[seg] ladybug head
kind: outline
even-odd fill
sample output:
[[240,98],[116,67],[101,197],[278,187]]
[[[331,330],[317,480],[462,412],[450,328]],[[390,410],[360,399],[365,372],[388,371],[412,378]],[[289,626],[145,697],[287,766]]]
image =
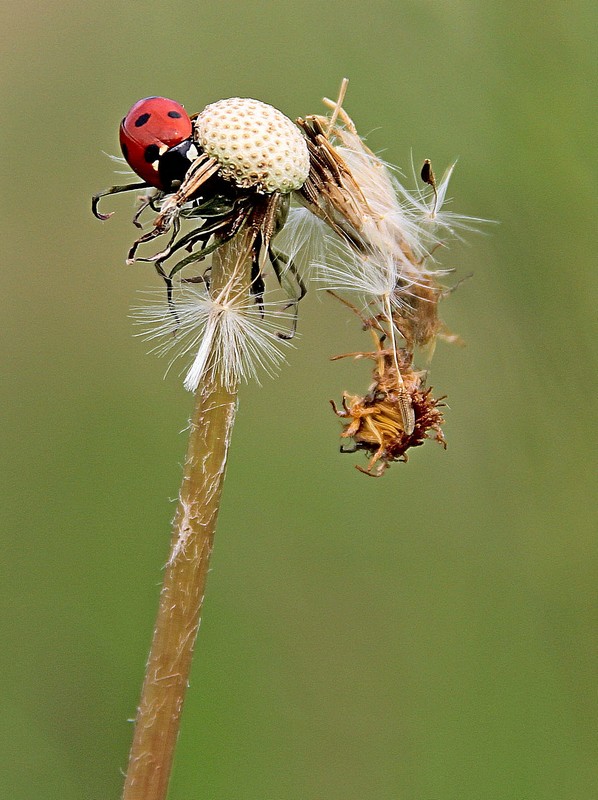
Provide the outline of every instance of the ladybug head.
[[[192,125],[190,118],[182,106],[174,101],[163,97],[150,97],[138,101],[129,111],[122,121],[120,128],[120,143],[123,154],[130,167],[145,181],[151,185],[166,191],[170,191],[174,181],[181,181],[194,156],[191,151],[195,147],[191,141]],[[165,166],[161,167],[162,160],[171,149],[176,151],[168,158]]]

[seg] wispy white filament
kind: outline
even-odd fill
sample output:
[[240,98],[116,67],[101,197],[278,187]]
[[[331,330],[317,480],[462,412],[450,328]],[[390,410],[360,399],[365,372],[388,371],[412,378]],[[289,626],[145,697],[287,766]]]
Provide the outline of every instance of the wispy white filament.
[[205,375],[208,362],[211,353],[214,352],[215,338],[218,328],[218,323],[222,315],[219,309],[215,308],[213,313],[208,314],[199,348],[191,366],[186,375],[184,382],[184,387],[189,391],[195,391],[199,385],[203,376]]
[[158,306],[149,305],[134,310],[134,318],[147,329],[140,335],[149,341],[159,341],[152,351],[159,354],[174,353],[171,364],[178,358],[193,357],[185,376],[184,385],[188,391],[195,391],[203,380],[213,375],[217,369],[226,389],[233,389],[242,381],[257,380],[260,370],[272,376],[284,360],[283,348],[291,343],[277,335],[289,324],[291,316],[280,309],[280,304],[264,304],[263,314],[251,298],[243,299],[237,293],[224,290],[215,297],[211,296],[207,287],[187,284],[179,291],[173,310],[165,304]]
[[[398,179],[394,179],[397,195],[400,201],[410,209],[410,213],[418,222],[421,238],[426,241],[429,248],[435,246],[443,241],[443,237],[447,235],[460,239],[459,230],[478,231],[480,224],[485,224],[492,221],[486,219],[464,215],[443,209],[445,205],[451,201],[447,196],[448,187],[456,165],[456,160],[445,171],[441,180],[436,186],[436,196],[428,186],[411,191],[405,188]],[[415,181],[415,169],[413,169]]]
[[104,155],[117,165],[124,167],[124,169],[115,169],[115,174],[126,175],[134,179],[138,179],[138,178],[128,164],[124,157],[112,154],[102,151]]
[[284,253],[302,273],[307,271],[312,264],[319,263],[325,258],[326,236],[329,230],[325,222],[317,217],[309,210],[302,206],[292,206],[282,231],[278,233],[274,241],[274,248]]
[[396,290],[400,280],[403,285],[403,296],[408,292],[408,285],[413,285],[404,266],[403,254],[395,252],[395,248],[388,246],[383,249],[370,248],[365,252],[358,252],[347,243],[333,236],[328,236],[326,258],[314,264],[316,268],[316,280],[327,289],[350,293],[357,297],[364,308],[372,302],[379,305],[379,311],[385,314],[387,299],[397,308],[403,304],[402,296]]
[[440,272],[431,268],[434,264],[434,251],[447,235],[456,236],[458,228],[473,229],[473,223],[484,221],[448,212],[443,209],[451,176],[455,165],[451,165],[436,188],[436,193],[430,186],[410,192],[400,181],[396,169],[370,151],[352,127],[349,119],[347,126],[334,130],[341,143],[336,148],[349,169],[362,194],[356,201],[361,206],[363,225],[358,234],[363,245],[361,249],[330,236],[326,257],[316,261],[318,272],[317,279],[327,288],[355,294],[361,299],[362,307],[373,307],[391,321],[391,308],[400,308],[408,304],[411,295],[417,294],[420,299],[426,295],[417,292],[417,287],[428,287],[433,276]]

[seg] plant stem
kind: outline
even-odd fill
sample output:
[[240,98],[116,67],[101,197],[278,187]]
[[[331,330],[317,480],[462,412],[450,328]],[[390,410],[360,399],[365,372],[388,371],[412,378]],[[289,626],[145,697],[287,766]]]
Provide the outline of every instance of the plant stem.
[[[197,390],[178,505],[173,524],[170,556],[165,572],[157,619],[138,711],[122,800],[165,800],[191,664],[194,645],[200,621],[206,581],[219,507],[228,451],[236,409],[237,387],[225,388],[217,368],[209,371]],[[222,245],[213,257],[211,272],[211,289],[214,293],[232,280],[246,295],[250,280],[250,251],[254,235],[247,227],[230,243]]]

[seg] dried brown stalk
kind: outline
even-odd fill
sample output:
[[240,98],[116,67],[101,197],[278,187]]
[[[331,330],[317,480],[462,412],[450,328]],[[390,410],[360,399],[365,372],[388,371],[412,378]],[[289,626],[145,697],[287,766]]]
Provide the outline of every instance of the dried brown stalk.
[[[193,651],[200,620],[208,570],[236,407],[237,387],[225,388],[217,367],[208,373],[197,391],[178,505],[173,524],[170,557],[166,568],[156,624],[137,716],[122,800],[163,800],[166,796],[183,704],[188,683]],[[232,280],[237,282],[238,291],[247,294],[250,280],[251,248],[256,233],[248,226],[232,242],[219,248],[214,255],[212,265],[212,285],[214,293]]]

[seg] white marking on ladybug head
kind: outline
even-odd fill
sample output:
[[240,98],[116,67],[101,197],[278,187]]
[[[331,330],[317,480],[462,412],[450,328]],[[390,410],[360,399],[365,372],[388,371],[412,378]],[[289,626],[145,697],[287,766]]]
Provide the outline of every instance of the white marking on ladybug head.
[[199,151],[197,147],[194,143],[190,143],[185,155],[191,161],[196,160],[199,156]]

